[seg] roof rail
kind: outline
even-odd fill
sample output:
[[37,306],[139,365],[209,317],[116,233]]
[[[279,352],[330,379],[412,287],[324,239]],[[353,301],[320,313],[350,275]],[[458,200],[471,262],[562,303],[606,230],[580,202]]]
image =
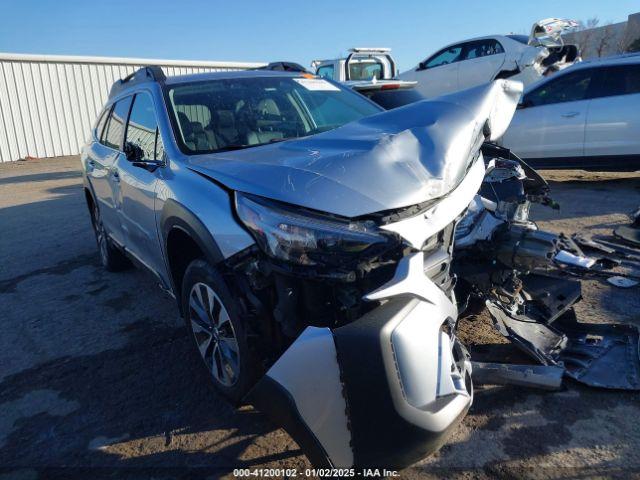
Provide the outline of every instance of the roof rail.
[[109,98],[114,97],[125,89],[133,85],[150,81],[161,83],[165,83],[166,77],[160,66],[144,66],[122,79],[117,80],[112,86],[109,94]]
[[578,63],[585,64],[591,64],[604,63],[617,60],[635,57],[640,56],[640,52],[628,52],[609,56],[601,57],[593,57],[585,59]]

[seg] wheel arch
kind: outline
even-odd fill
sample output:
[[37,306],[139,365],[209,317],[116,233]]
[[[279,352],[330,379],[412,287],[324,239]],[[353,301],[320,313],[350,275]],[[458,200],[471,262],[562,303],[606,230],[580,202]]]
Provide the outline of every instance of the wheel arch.
[[183,205],[171,199],[166,201],[159,220],[159,229],[166,262],[173,292],[178,302],[179,310],[183,309],[180,301],[181,295],[182,280],[188,264],[196,258],[205,258],[213,267],[224,260],[223,255],[214,238],[201,220],[190,210]]
[[92,222],[95,220],[94,215],[95,217],[94,209],[97,204],[96,198],[90,183],[86,181],[83,188],[85,200]]

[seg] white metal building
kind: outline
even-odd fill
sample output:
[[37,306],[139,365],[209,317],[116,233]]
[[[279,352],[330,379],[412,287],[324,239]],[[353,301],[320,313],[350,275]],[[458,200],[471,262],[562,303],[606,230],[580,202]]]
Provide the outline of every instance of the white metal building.
[[27,157],[48,157],[78,154],[99,112],[106,101],[111,86],[115,80],[122,78],[144,65],[160,65],[168,76],[211,71],[240,70],[265,65],[260,63],[161,60],[153,59],[67,56],[14,54],[0,53],[0,162],[16,160]]

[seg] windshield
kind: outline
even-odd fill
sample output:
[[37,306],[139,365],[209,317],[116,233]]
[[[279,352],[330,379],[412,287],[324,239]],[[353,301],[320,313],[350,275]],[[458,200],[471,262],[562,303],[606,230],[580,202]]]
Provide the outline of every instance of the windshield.
[[168,91],[169,102],[173,118],[172,124],[181,150],[188,154],[206,153],[251,147],[310,135],[337,128],[347,123],[380,112],[379,108],[353,92],[320,78],[294,77],[253,77],[192,82],[173,86]]

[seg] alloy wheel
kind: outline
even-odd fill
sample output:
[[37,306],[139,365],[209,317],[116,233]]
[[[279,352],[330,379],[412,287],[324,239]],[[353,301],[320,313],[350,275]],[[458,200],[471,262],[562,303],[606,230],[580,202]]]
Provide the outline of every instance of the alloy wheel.
[[189,296],[189,318],[197,347],[203,360],[217,382],[225,386],[232,386],[237,382],[240,368],[240,355],[237,337],[227,310],[214,290],[204,283],[199,282],[192,286]]

